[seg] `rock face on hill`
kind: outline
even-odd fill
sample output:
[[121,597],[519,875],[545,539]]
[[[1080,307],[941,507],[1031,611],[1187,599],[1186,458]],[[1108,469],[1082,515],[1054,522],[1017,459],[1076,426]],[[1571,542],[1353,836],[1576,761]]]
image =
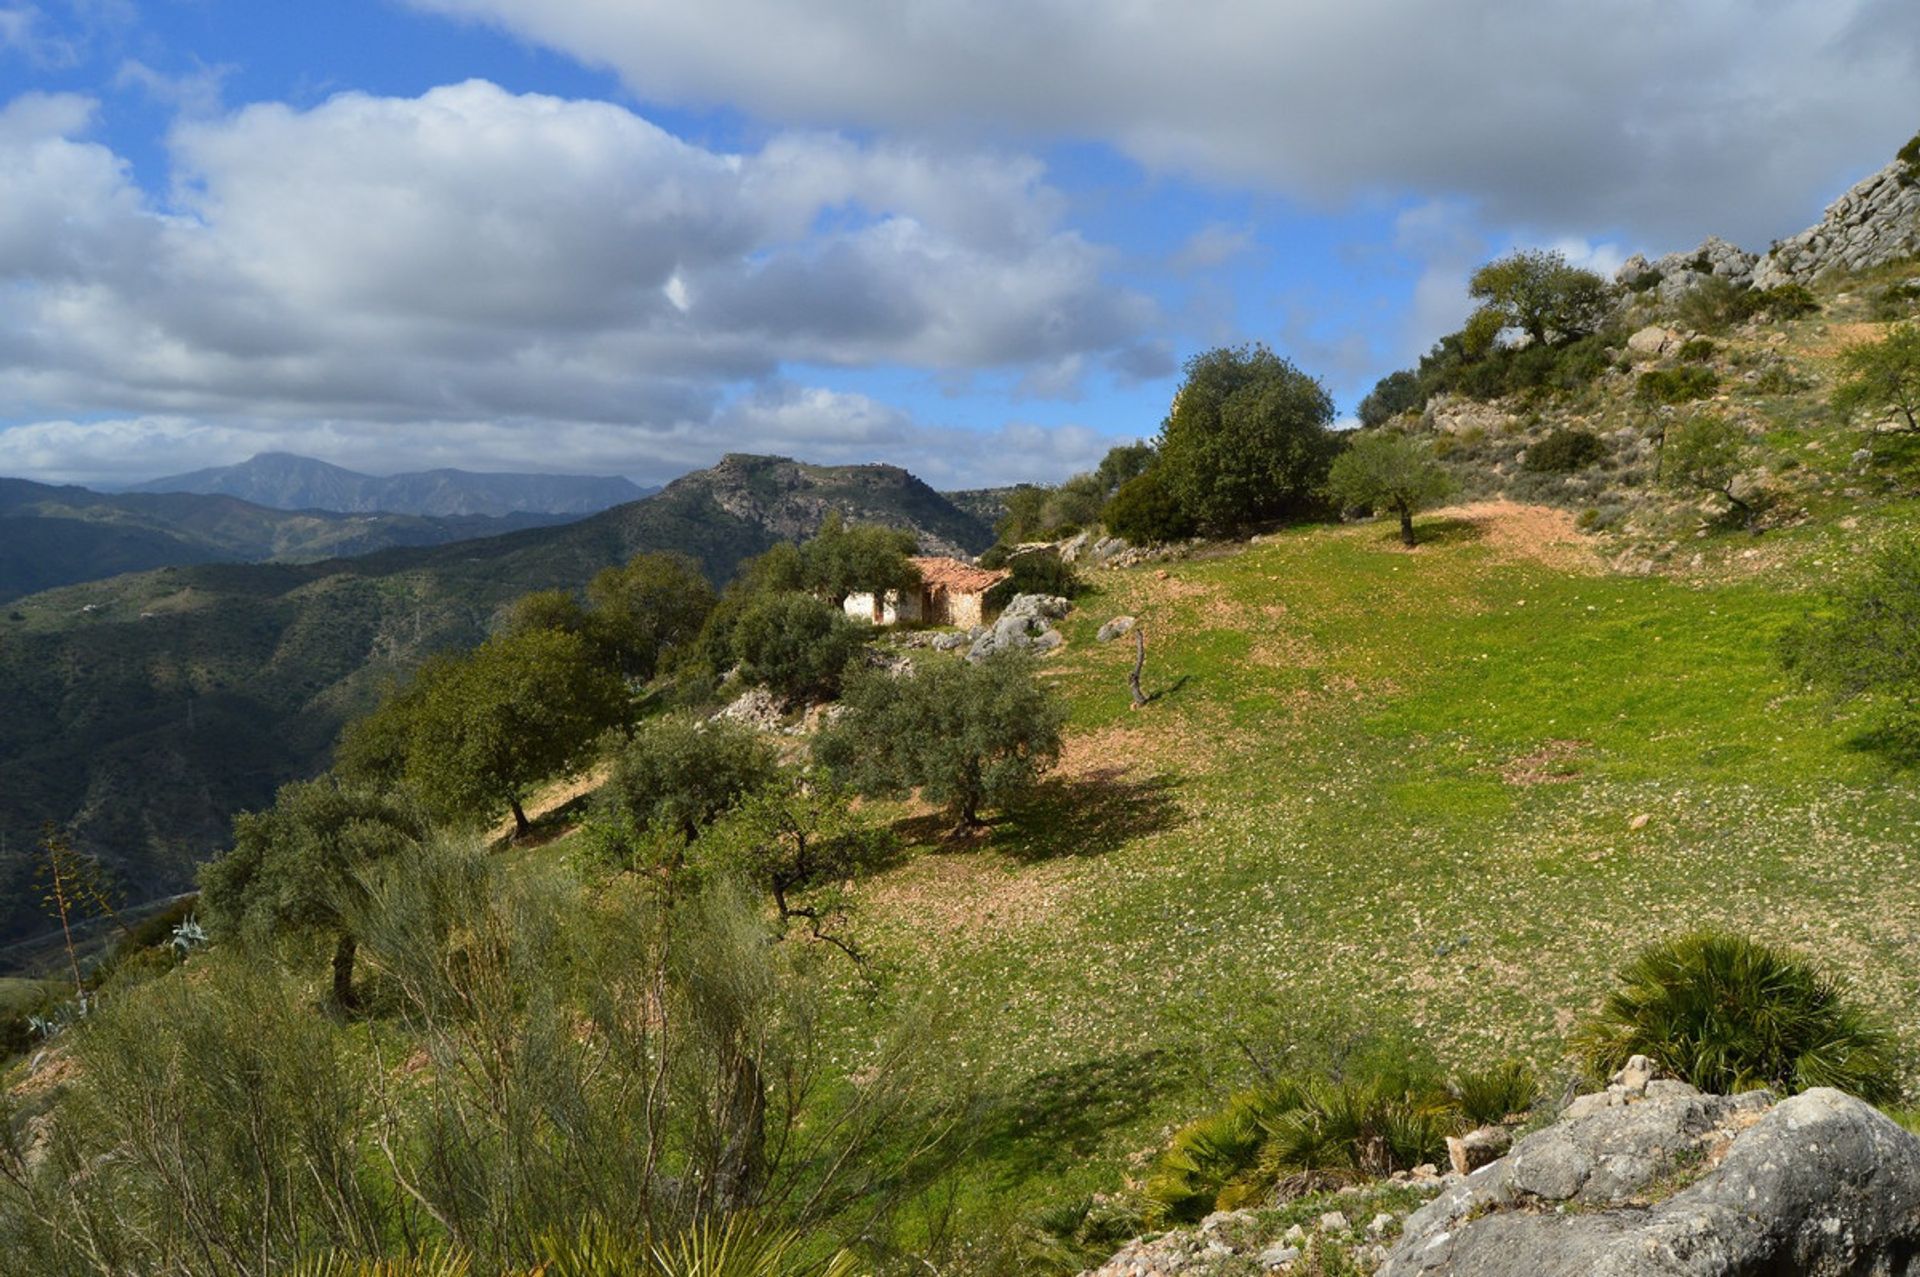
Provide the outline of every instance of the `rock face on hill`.
[[1607,1092],[1579,1098],[1558,1124],[1521,1140],[1510,1154],[1459,1180],[1410,1218],[1378,1277],[1710,1277],[1787,1273],[1811,1275],[1920,1273],[1920,1142],[1871,1106],[1837,1091],[1819,1088],[1776,1104],[1764,1091],[1729,1097],[1706,1095],[1680,1082],[1648,1080],[1649,1070],[1628,1069]]
[[1656,289],[1661,300],[1669,304],[1707,278],[1718,277],[1736,285],[1767,289],[1789,284],[1809,285],[1821,275],[1834,270],[1864,270],[1920,253],[1920,186],[1906,163],[1898,160],[1853,187],[1827,208],[1820,223],[1778,243],[1763,256],[1748,252],[1718,237],[1710,237],[1693,251],[1670,253],[1652,262],[1638,253],[1624,262],[1614,276],[1617,283],[1638,293]]
[[1780,243],[1754,266],[1753,284],[1763,289],[1789,283],[1807,284],[1823,273],[1834,269],[1861,270],[1920,253],[1920,185],[1913,184],[1906,164],[1897,161],[1855,186],[1831,205],[1820,223]]

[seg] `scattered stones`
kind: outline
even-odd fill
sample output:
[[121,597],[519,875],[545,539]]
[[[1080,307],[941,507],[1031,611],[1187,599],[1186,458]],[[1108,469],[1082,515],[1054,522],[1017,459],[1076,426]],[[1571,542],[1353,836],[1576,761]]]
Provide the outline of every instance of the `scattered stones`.
[[1317,1222],[1317,1226],[1322,1232],[1339,1233],[1345,1233],[1351,1228],[1350,1222],[1345,1214],[1339,1211],[1329,1211],[1321,1215]]
[[1651,817],[1646,813],[1640,813],[1631,818],[1629,822],[1629,830],[1638,831],[1643,829],[1649,824]]
[[975,636],[965,632],[955,631],[935,635],[930,645],[934,650],[944,652],[953,651],[970,645]]
[[726,706],[711,716],[713,720],[731,722],[762,731],[779,731],[783,728],[784,711],[779,701],[764,687],[754,687],[747,690]]
[[1281,1268],[1291,1264],[1298,1260],[1301,1254],[1299,1248],[1293,1246],[1276,1244],[1265,1249],[1258,1255],[1258,1262],[1263,1268],[1270,1269]]
[[1097,641],[1105,643],[1131,633],[1136,624],[1136,618],[1130,615],[1123,615],[1113,618],[1101,626],[1096,635]]

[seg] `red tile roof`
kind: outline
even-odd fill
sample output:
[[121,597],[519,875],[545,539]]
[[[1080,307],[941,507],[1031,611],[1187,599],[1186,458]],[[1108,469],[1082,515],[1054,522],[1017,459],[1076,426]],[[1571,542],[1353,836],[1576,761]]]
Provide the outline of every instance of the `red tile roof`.
[[945,590],[951,594],[968,594],[984,592],[1010,575],[1009,571],[983,569],[951,558],[923,556],[910,558],[910,562],[918,569],[926,585],[932,588]]

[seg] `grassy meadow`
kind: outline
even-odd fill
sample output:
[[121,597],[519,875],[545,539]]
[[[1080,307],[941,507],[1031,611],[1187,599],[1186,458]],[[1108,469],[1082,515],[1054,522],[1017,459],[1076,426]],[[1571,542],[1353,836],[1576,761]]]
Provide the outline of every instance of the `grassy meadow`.
[[[976,1072],[988,1098],[964,1176],[970,1194],[1026,1206],[1118,1185],[1182,1121],[1253,1076],[1253,1062],[1385,1027],[1428,1043],[1443,1063],[1461,1068],[1516,1054],[1561,1074],[1566,1030],[1599,1000],[1613,969],[1646,941],[1716,925],[1801,949],[1843,976],[1912,1043],[1920,1043],[1920,947],[1909,835],[1920,809],[1908,772],[1873,748],[1869,717],[1792,686],[1775,661],[1776,637],[1811,605],[1806,592],[1774,588],[1739,557],[1755,544],[1796,559],[1847,554],[1830,530],[1717,540],[1704,548],[1729,570],[1688,580],[1610,574],[1564,512],[1491,504],[1422,520],[1423,545],[1407,553],[1386,524],[1296,530],[1166,567],[1103,572],[1064,627],[1070,643],[1046,667],[1073,707],[1063,764],[1029,809],[971,845],[939,842],[927,821],[902,823],[925,838],[909,861],[858,887],[859,924],[894,989],[929,999],[928,1029],[961,1073]],[[1124,612],[1147,627],[1146,708],[1128,707],[1133,642],[1097,643],[1098,625]],[[860,1023],[850,986],[846,1024]]]

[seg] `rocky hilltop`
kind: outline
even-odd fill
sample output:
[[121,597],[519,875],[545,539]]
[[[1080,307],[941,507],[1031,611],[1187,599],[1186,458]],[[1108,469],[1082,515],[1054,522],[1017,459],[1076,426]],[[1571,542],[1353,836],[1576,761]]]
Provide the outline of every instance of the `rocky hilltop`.
[[1920,185],[1912,161],[1898,159],[1850,189],[1827,208],[1820,222],[1756,255],[1713,235],[1694,251],[1670,253],[1653,262],[1638,253],[1619,268],[1615,281],[1637,292],[1657,287],[1662,301],[1671,301],[1704,278],[1717,277],[1736,285],[1768,289],[1790,284],[1809,285],[1828,272],[1867,270],[1920,253]]

